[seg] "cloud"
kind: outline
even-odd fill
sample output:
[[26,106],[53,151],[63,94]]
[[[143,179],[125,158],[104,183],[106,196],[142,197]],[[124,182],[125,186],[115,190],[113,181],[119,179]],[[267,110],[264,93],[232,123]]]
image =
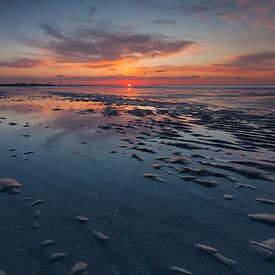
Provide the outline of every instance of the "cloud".
[[165,56],[175,54],[196,43],[194,41],[183,39],[177,39],[172,37],[155,34],[140,33],[134,32],[128,29],[123,29],[117,30],[113,28],[101,27],[87,29],[83,28],[70,33],[62,33],[54,26],[45,23],[40,26],[46,35],[46,41],[41,41],[30,39],[23,39],[20,41],[27,45],[40,50],[53,60],[58,62],[83,63],[87,63],[96,62],[96,63],[120,61],[126,58],[129,62],[140,59]]
[[221,64],[216,65],[218,66],[223,66],[228,67],[237,68],[248,71],[250,70],[269,71],[275,71],[275,51],[262,51],[262,52],[240,55],[235,57],[229,61],[228,62]]
[[20,68],[24,68],[25,69],[37,67],[41,66],[43,63],[44,62],[40,59],[22,58],[17,58],[11,61],[1,62],[0,63],[0,67]]
[[210,5],[194,4],[190,4],[192,5],[181,5],[180,8],[181,11],[188,15],[194,15],[204,13],[209,11],[213,9],[212,8]]
[[248,54],[239,56],[232,62],[230,63],[237,64],[253,65],[256,64],[264,64],[273,62],[274,64],[275,60],[275,51],[265,51],[263,52]]
[[269,0],[261,1],[257,0],[251,1],[249,5],[246,1],[242,0],[242,1],[247,3],[242,4],[247,6],[252,10],[254,21],[253,19],[254,26],[259,27],[266,27],[270,29],[275,29],[275,1],[273,0]]
[[65,38],[61,32],[58,28],[46,22],[45,22],[41,24],[40,27],[45,33],[47,35],[53,38],[59,39],[63,39]]
[[223,0],[219,1],[194,1],[188,4],[186,3],[179,6],[178,9],[186,16],[191,16],[197,19],[203,20],[216,18],[225,20],[231,22],[234,16],[234,19],[241,16],[238,14],[241,12],[239,6],[238,8],[237,1],[239,0],[226,1],[228,0]]
[[255,27],[262,27],[271,29],[275,29],[275,0],[234,0],[230,1],[222,0],[220,1],[194,1],[190,4],[179,5],[179,10],[187,16],[193,16],[201,18],[212,18],[214,16],[224,20],[232,23],[237,21],[251,24]]
[[144,72],[147,74],[158,74],[165,73],[165,74],[174,72],[179,73],[186,73],[205,74],[212,73],[216,74],[223,73],[244,73],[248,75],[253,72],[263,73],[270,73],[275,72],[275,51],[265,51],[254,53],[241,55],[233,57],[222,63],[212,64],[202,66],[194,65],[178,66],[166,65],[150,67],[142,67],[138,69],[142,72]]
[[88,12],[87,12],[89,16],[91,16],[96,12],[98,8],[95,6],[91,6],[90,8],[89,6]]
[[169,18],[165,19],[166,18],[163,18],[153,21],[153,23],[158,24],[171,24],[169,25],[177,24],[177,21],[174,19]]
[[[204,76],[193,74],[192,75],[170,76],[166,77],[152,76],[135,76],[113,75],[109,75],[96,77],[90,76],[72,76],[68,77],[64,76],[63,79],[69,79],[71,83],[84,83],[82,82],[91,83],[100,83],[102,84],[111,82],[113,83],[120,84],[126,81],[126,80],[131,81],[143,83],[147,82],[152,84],[153,83],[160,83],[164,84],[171,83],[182,83],[193,84],[197,81],[201,82],[202,81],[220,81],[249,80],[249,77],[235,76],[223,76],[212,74],[214,75]],[[61,77],[56,76],[57,79]]]
[[230,6],[230,5],[225,8],[221,9],[219,12],[220,17],[225,20],[229,21],[236,20],[236,19],[246,23],[251,23],[255,27],[262,27],[270,29],[275,29],[275,0],[255,0],[251,1],[245,0],[236,0],[232,2],[235,4]]
[[111,63],[103,63],[101,64],[94,64],[90,65],[90,64],[85,65],[86,68],[92,68],[96,69],[103,68],[109,68],[113,66],[115,64]]

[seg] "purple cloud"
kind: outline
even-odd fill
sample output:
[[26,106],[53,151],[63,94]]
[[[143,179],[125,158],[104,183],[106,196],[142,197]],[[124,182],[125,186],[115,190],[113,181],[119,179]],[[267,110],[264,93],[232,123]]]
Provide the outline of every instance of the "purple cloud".
[[271,71],[275,71],[275,51],[264,51],[262,52],[254,53],[241,55],[234,58],[230,61],[227,62],[223,64],[219,64],[216,66],[235,67],[248,71],[251,70],[260,70]]
[[164,56],[177,53],[196,43],[193,41],[182,39],[178,39],[166,36],[155,34],[136,33],[127,29],[121,30],[119,31],[107,28],[83,29],[79,29],[73,33],[65,34],[60,32],[57,28],[46,23],[40,26],[48,38],[46,41],[41,41],[29,39],[20,40],[25,44],[32,47],[37,48],[47,53],[50,57],[56,61],[62,62],[83,63],[113,61],[124,59],[134,60],[143,58],[152,57]]
[[171,24],[169,25],[177,24],[177,21],[174,19],[169,18],[165,19],[166,18],[163,18],[153,21],[153,23],[160,24]]
[[275,72],[275,51],[265,51],[261,52],[241,55],[235,57],[223,63],[215,64],[203,65],[201,66],[195,65],[179,66],[165,65],[154,67],[140,67],[139,69],[147,73],[155,73],[176,72],[187,73],[185,72],[205,73],[205,72],[209,73],[232,72],[244,72],[248,73],[252,71],[266,72],[268,73]]
[[256,63],[259,64],[274,62],[275,62],[275,51],[264,51],[266,52],[261,52],[257,53],[242,55],[243,56],[239,56],[232,62],[235,64],[239,64],[252,65]]
[[0,67],[4,67],[19,68],[32,68],[37,67],[43,64],[43,61],[39,59],[23,58],[16,58],[15,60],[3,62],[0,62]]

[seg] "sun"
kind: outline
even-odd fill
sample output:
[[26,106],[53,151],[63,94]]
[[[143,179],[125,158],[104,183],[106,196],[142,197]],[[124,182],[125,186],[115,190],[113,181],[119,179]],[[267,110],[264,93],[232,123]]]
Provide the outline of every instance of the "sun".
[[131,87],[131,83],[128,83],[127,86],[130,87]]

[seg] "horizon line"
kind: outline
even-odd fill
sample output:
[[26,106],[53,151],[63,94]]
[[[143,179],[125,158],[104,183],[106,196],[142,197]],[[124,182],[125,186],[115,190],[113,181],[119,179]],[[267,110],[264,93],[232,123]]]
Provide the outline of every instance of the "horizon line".
[[[87,87],[125,87],[130,88],[124,85],[110,84],[66,84],[36,83],[1,83],[0,87],[74,87],[78,86]],[[191,85],[162,85],[157,84],[153,85],[132,85],[131,88],[139,88],[144,87],[142,88],[149,87],[147,88],[177,87],[185,88],[192,87],[192,88],[199,87],[208,87],[227,88],[235,88],[233,87],[239,88],[243,87],[244,88],[252,88],[256,87],[267,88],[275,88],[275,84],[271,85],[195,85],[197,84]]]

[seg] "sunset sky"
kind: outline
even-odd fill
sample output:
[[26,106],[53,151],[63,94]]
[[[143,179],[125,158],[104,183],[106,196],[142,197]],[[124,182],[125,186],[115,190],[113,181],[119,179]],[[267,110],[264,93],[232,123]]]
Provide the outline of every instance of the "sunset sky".
[[49,0],[0,0],[0,77],[3,83],[11,83],[19,81],[30,81],[43,82],[52,81],[56,84],[64,83],[95,84],[124,84],[130,82],[136,85],[158,84],[179,85],[275,85],[275,0],[224,0],[216,1],[176,0]]

